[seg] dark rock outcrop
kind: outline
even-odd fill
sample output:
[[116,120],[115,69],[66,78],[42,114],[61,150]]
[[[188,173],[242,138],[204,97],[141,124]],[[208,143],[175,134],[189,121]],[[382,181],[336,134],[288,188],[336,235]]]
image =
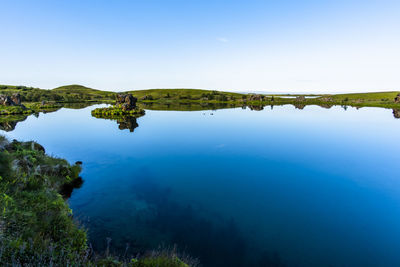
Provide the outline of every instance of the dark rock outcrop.
[[13,95],[12,93],[11,99],[15,104],[16,105],[21,105],[21,97],[19,93],[14,93]]
[[249,100],[252,101],[263,101],[265,97],[265,96],[258,94],[252,94],[251,96],[250,94]]
[[116,103],[117,105],[121,105],[122,110],[125,111],[132,110],[136,108],[136,106],[137,98],[133,97],[132,94],[117,94],[116,99],[117,97]]
[[394,99],[395,103],[400,103],[400,92]]
[[7,106],[20,106],[24,108],[26,107],[21,104],[21,97],[19,93],[13,93],[11,97],[6,95],[0,95],[0,105]]
[[297,96],[295,100],[298,102],[302,102],[306,100],[304,96]]
[[7,106],[15,106],[15,104],[12,100],[10,96],[2,95],[0,95],[0,105]]

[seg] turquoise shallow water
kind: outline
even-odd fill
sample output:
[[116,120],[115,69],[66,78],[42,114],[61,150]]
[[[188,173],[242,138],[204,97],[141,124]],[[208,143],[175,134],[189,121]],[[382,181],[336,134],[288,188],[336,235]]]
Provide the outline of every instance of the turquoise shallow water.
[[335,107],[327,109],[310,105],[301,111],[291,106],[268,107],[260,111],[239,108],[210,111],[147,111],[145,116],[137,119],[138,127],[132,131],[118,129],[118,122],[90,117],[94,106],[82,109],[62,109],[57,112],[28,117],[25,121],[19,122],[14,130],[3,134],[21,140],[34,140],[44,145],[48,153],[73,161],[83,160],[83,187],[73,192],[69,202],[74,214],[89,230],[89,238],[94,248],[100,251],[105,250],[106,238],[111,238],[111,250],[118,254],[130,253],[135,254],[160,245],[166,247],[176,245],[178,249],[200,259],[204,266],[400,266],[400,143],[398,139],[400,131],[400,120],[393,117],[391,110],[375,108],[360,109]]

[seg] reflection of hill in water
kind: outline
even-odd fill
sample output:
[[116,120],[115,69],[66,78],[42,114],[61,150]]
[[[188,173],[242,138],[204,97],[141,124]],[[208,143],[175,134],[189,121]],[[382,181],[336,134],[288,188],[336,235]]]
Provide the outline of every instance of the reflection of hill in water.
[[97,115],[91,115],[97,118],[104,119],[112,120],[116,121],[119,126],[119,129],[122,130],[128,129],[130,132],[134,132],[134,129],[138,127],[139,126],[137,122],[137,117],[133,116],[108,116],[96,114]]
[[24,121],[27,117],[26,115],[10,115],[8,116],[0,116],[0,130],[7,131],[5,132],[13,131],[15,128],[18,122]]

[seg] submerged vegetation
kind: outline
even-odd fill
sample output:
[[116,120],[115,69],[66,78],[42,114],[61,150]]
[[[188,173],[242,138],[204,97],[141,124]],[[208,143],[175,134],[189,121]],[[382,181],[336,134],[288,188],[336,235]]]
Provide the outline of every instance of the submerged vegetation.
[[193,265],[188,265],[174,252],[164,250],[159,252],[148,253],[145,257],[131,257],[120,260],[107,254],[103,256],[95,255],[88,246],[86,230],[79,226],[73,219],[72,212],[65,200],[70,195],[73,188],[79,187],[83,182],[79,175],[81,168],[81,162],[71,165],[65,160],[46,155],[43,147],[35,142],[19,142],[15,140],[10,142],[0,135],[0,261],[3,266],[135,266],[139,267],[158,266],[184,267]]

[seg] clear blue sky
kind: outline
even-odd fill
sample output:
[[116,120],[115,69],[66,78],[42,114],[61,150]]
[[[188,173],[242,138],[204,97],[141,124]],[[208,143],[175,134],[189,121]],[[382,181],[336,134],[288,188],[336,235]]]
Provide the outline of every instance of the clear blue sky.
[[379,90],[400,90],[400,1],[353,1],[294,1],[220,1],[216,0],[156,1],[151,0],[133,1],[36,1],[0,0],[1,19],[0,28],[0,84],[26,85],[48,88],[75,83],[101,89],[116,90],[155,88],[204,88],[237,91],[304,92],[364,91]]

